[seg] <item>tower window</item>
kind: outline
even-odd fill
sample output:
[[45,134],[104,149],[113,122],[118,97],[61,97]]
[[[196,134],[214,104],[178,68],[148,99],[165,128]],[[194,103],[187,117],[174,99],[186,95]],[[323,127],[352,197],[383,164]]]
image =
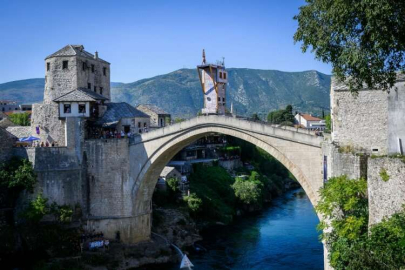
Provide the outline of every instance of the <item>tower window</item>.
[[86,64],[84,61],[82,64],[82,70],[85,71],[86,69]]
[[222,73],[223,72],[219,72],[219,76],[221,80],[223,78]]
[[78,107],[79,113],[84,114],[86,113],[86,105],[84,104],[79,104]]
[[223,76],[225,80],[226,78],[227,80],[227,73],[224,72]]
[[95,69],[95,67],[93,63],[91,66],[92,73],[94,73]]
[[105,67],[103,67],[103,75],[106,76],[107,70],[107,68]]
[[63,61],[63,69],[68,69],[68,61]]
[[51,63],[47,62],[47,71],[51,70],[50,69],[50,64]]
[[97,89],[95,85],[94,88],[94,92],[97,92]]
[[219,103],[221,100],[221,98],[219,96],[218,99]]
[[103,92],[103,87],[100,87],[100,93],[102,96]]
[[71,113],[71,104],[64,104],[64,113],[69,114],[67,113]]
[[91,83],[88,83],[88,89],[91,89]]
[[222,98],[222,101],[225,102],[225,98]]

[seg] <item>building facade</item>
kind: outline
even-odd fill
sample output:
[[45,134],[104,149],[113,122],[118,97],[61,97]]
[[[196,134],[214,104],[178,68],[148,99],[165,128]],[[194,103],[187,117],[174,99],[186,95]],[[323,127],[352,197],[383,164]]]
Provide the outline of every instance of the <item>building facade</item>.
[[139,110],[148,115],[149,115],[150,119],[150,127],[153,128],[160,128],[170,124],[171,122],[171,115],[162,109],[155,105],[147,104],[142,104],[135,107]]
[[315,117],[309,114],[298,113],[294,116],[294,120],[295,124],[302,128],[313,130],[318,130],[322,131],[325,129],[326,123],[325,125],[325,120]]
[[377,90],[373,89],[362,89],[358,91],[358,95],[353,95],[345,84],[339,83],[336,80],[332,79],[331,102],[332,136],[332,142],[341,146],[349,146],[363,152],[381,155],[399,153],[404,155],[405,127],[404,123],[405,115],[405,75],[399,73],[395,86],[388,91]]
[[3,112],[15,111],[19,110],[19,106],[18,106],[16,101],[6,100],[0,100],[0,111]]

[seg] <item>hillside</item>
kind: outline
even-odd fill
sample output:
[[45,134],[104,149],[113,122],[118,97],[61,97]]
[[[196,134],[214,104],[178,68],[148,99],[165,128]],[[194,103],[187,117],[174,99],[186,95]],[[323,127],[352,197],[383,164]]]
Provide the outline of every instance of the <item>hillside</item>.
[[[238,114],[249,115],[253,113],[265,114],[269,111],[282,108],[289,104],[293,105],[295,110],[318,114],[324,109],[329,109],[330,76],[315,71],[293,72],[285,72],[273,70],[263,70],[228,68],[229,82],[227,94],[227,104],[229,108],[232,101]],[[203,103],[201,86],[198,80],[198,75],[195,69],[181,69],[171,73],[137,81],[132,83],[112,83],[112,102],[124,101],[134,105],[149,103],[157,105],[176,116],[189,117],[196,115]],[[27,103],[35,102],[42,99],[44,84],[44,79],[31,79],[0,84],[0,99],[12,99]]]

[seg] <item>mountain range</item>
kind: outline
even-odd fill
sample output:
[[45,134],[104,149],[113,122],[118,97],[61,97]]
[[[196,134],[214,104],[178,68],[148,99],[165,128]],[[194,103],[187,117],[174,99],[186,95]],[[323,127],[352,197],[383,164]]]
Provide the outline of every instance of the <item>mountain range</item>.
[[[227,105],[229,109],[231,104],[238,115],[250,115],[254,113],[265,115],[270,111],[282,108],[289,104],[293,105],[293,110],[320,115],[322,110],[329,110],[330,104],[330,86],[331,76],[315,71],[291,72],[285,72],[274,70],[263,70],[240,68],[228,68]],[[203,94],[196,69],[181,69],[170,73],[130,83],[111,82],[111,98],[113,102],[127,102],[134,106],[141,104],[155,104],[176,117],[191,117],[196,115],[203,105]],[[42,101],[45,82],[42,78],[14,81],[0,84],[0,100],[15,100],[21,103],[33,103]]]

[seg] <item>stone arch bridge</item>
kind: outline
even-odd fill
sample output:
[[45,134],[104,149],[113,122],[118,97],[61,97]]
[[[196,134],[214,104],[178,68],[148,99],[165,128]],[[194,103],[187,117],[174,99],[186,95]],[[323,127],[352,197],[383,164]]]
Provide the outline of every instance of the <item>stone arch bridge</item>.
[[[137,137],[124,147],[119,145],[104,146],[101,148],[95,144],[85,146],[87,154],[91,158],[86,163],[95,165],[88,165],[87,171],[89,175],[97,175],[90,180],[91,199],[88,206],[89,212],[88,226],[97,230],[102,230],[107,237],[114,238],[118,230],[122,241],[129,243],[133,243],[149,239],[151,230],[152,197],[157,180],[162,170],[178,151],[200,138],[213,133],[225,134],[245,140],[263,149],[283,164],[297,179],[305,191],[314,206],[319,199],[318,190],[323,184],[322,142],[324,138],[316,136],[313,132],[287,127],[280,128],[263,123],[244,120],[231,117],[211,115],[197,117],[183,122],[152,131]],[[107,168],[120,166],[119,173],[112,174]],[[101,172],[96,173],[94,168],[100,165],[106,168]],[[105,181],[96,179],[110,179]],[[100,181],[93,184],[91,181]]]

